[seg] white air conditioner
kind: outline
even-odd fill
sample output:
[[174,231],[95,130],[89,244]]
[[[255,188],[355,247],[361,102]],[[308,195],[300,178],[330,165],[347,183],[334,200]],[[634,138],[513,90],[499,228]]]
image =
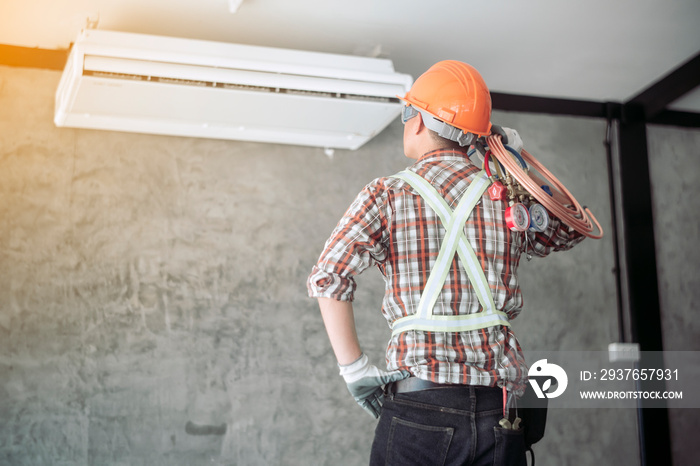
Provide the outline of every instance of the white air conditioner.
[[395,96],[403,96],[412,85],[410,75],[395,73],[391,60],[195,40],[86,29],[79,36],[72,48],[56,94],[55,125],[60,126],[170,135],[305,145],[332,148],[356,149],[384,129],[400,112],[401,103]]

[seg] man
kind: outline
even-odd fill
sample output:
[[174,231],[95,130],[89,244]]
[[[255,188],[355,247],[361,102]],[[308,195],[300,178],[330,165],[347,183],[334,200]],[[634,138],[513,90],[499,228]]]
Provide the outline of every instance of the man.
[[[371,464],[523,464],[525,450],[516,430],[495,429],[504,413],[503,396],[506,392],[520,396],[526,386],[527,368],[518,342],[511,331],[509,321],[519,314],[523,304],[516,274],[521,253],[544,256],[552,251],[568,249],[584,238],[553,217],[543,232],[511,231],[506,221],[507,201],[493,200],[485,191],[491,182],[467,155],[467,149],[492,132],[490,93],[478,71],[459,61],[440,61],[421,75],[403,98],[404,154],[416,163],[396,176],[375,179],[362,190],[332,233],[308,280],[309,295],[318,299],[324,323],[342,375],[357,403],[379,419],[371,454]],[[375,264],[385,277],[386,291],[381,310],[393,332],[386,351],[387,371],[370,364],[359,345],[353,314],[354,275]],[[508,140],[515,151],[523,148],[516,131],[506,129]],[[514,455],[516,462],[508,463],[498,459],[502,455]]]

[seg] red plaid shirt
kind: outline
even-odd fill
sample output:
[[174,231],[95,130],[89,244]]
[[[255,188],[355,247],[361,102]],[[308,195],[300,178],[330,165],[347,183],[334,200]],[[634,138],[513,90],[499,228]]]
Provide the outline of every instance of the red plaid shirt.
[[[439,252],[445,230],[438,216],[406,182],[395,178],[379,178],[368,184],[357,197],[335,228],[308,280],[309,295],[351,302],[356,285],[353,277],[373,265],[377,266],[385,278],[386,286],[382,312],[390,327],[397,319],[415,313],[425,284]],[[388,343],[386,358],[388,370],[408,369],[417,377],[435,382],[489,386],[502,386],[504,379],[511,390],[520,393],[527,380],[527,368],[519,343],[509,328],[500,326],[465,332],[430,332],[410,330],[393,336]],[[544,257],[552,251],[568,249],[585,238],[553,217],[545,233],[513,233],[505,224],[504,215],[507,204],[502,201],[493,201],[485,193],[465,225],[465,233],[483,267],[497,309],[504,311],[512,319],[519,315],[523,302],[517,276],[517,269],[522,252]],[[432,184],[453,209],[479,171],[463,153],[446,150],[429,152],[409,168]],[[435,315],[471,314],[481,311],[481,306],[459,258],[455,256],[450,272],[433,311]]]

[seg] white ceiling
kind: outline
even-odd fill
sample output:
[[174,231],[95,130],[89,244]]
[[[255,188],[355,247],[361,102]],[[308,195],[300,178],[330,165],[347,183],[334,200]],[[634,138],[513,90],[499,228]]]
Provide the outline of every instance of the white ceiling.
[[[434,62],[444,59],[456,59],[470,63],[480,71],[493,92],[588,100],[624,102],[700,52],[700,0],[283,0],[243,0],[237,12],[231,14],[227,0],[0,0],[0,44],[51,49],[68,48],[80,29],[94,21],[102,29],[336,53],[386,57],[392,60],[397,71],[417,76]],[[700,90],[696,89],[674,103],[670,108],[700,112]]]

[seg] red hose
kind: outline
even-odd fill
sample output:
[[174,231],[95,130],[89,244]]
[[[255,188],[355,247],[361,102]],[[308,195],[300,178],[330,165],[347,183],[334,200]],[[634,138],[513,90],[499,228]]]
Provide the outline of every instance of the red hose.
[[[556,217],[580,233],[591,238],[598,239],[603,236],[603,231],[598,221],[588,208],[582,208],[573,196],[560,181],[531,155],[523,149],[520,153],[527,165],[543,175],[548,185],[552,188],[553,196],[549,195],[541,186],[543,182],[536,175],[525,172],[519,164],[502,144],[500,136],[491,135],[486,138],[487,144],[492,154],[521,185]],[[599,234],[593,234],[594,226],[598,229]]]

